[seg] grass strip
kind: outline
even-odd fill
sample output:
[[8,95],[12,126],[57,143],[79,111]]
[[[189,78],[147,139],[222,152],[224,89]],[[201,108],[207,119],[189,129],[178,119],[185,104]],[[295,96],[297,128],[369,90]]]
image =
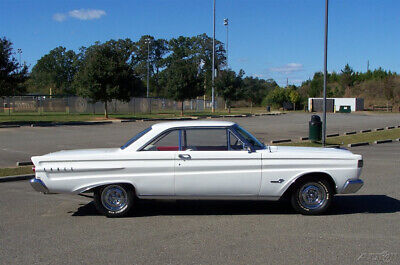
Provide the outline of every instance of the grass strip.
[[[64,112],[48,112],[40,113],[36,112],[18,113],[12,113],[9,116],[7,112],[0,113],[0,124],[31,123],[47,123],[68,122],[99,121],[106,120],[103,114],[67,114]],[[256,107],[258,108],[232,108],[231,114],[226,110],[220,110],[217,112],[205,111],[199,112],[201,111],[186,110],[183,117],[191,117],[223,115],[248,114],[266,113],[265,108]],[[109,119],[152,119],[175,118],[182,117],[179,110],[177,111],[166,111],[144,114],[134,114],[130,113],[124,114],[110,114]]]
[[25,175],[30,174],[34,174],[32,170],[32,166],[24,166],[20,167],[2,168],[0,168],[0,177],[10,176]]
[[[400,137],[400,128],[394,129],[381,131],[377,131],[359,134],[351,135],[347,135],[335,137],[332,137],[326,140],[326,145],[346,145],[351,143],[364,142],[372,143],[376,141],[389,139],[394,140]],[[278,145],[293,146],[300,146],[317,147],[321,147],[323,143],[319,142],[305,141],[301,142],[283,143]]]

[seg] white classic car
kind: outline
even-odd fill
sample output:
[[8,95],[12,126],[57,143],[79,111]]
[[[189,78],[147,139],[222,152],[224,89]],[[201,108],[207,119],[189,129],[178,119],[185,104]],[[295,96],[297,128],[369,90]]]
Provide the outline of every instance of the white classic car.
[[135,199],[203,199],[276,200],[283,198],[289,198],[295,210],[303,214],[320,214],[327,210],[335,194],[353,193],[359,190],[364,182],[359,178],[363,164],[362,156],[354,154],[345,149],[266,146],[236,123],[223,121],[186,121],[155,124],[135,136],[120,148],[76,150],[63,151],[32,157],[36,177],[30,181],[35,190],[45,193],[68,193],[79,194],[85,192],[93,192],[96,208],[102,213],[110,217],[124,216],[135,205]]

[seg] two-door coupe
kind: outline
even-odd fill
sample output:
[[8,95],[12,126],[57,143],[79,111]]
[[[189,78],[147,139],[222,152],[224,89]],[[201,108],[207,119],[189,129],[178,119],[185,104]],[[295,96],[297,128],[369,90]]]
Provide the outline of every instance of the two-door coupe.
[[35,190],[46,193],[74,193],[93,192],[95,204],[99,211],[109,217],[125,216],[135,203],[135,199],[202,199],[276,200],[289,197],[295,210],[303,214],[320,214],[327,210],[335,194],[353,193],[359,190],[364,182],[359,178],[363,164],[362,156],[354,154],[345,149],[272,146],[265,145],[236,123],[224,121],[185,121],[155,124],[136,135],[120,148],[76,150],[63,151],[32,157],[36,177],[30,181]]

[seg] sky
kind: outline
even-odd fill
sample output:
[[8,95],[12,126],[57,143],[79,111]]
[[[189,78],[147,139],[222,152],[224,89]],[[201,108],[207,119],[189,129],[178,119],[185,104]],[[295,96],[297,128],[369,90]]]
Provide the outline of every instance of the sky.
[[[130,38],[135,41],[145,34],[167,39],[181,36],[193,36],[204,33],[212,36],[213,31],[212,0],[64,0],[0,0],[0,37],[4,36],[12,42],[15,50],[22,49],[21,60],[33,67],[40,58],[54,48],[60,46],[77,51],[82,46],[89,46],[97,41],[104,42],[111,39]],[[243,69],[247,75],[266,79],[273,78],[281,85],[292,84],[299,85],[303,81],[311,78],[315,72],[323,70],[324,24],[325,0],[216,0],[216,39],[226,43],[226,28],[223,24],[223,18],[229,18],[228,59],[229,66],[236,71]],[[347,62],[356,71],[366,71],[368,60],[370,69],[381,67],[390,71],[400,72],[400,36],[399,32],[400,20],[400,0],[329,0],[328,58],[328,72],[340,71]]]

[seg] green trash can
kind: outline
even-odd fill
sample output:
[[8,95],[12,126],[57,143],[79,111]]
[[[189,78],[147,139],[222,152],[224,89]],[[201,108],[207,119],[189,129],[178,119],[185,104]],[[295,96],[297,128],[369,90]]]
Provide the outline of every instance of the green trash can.
[[312,115],[311,117],[311,121],[309,121],[309,140],[313,142],[320,141],[321,141],[322,137],[322,123],[320,117],[317,115]]
[[339,111],[339,113],[351,113],[351,106],[340,106]]

